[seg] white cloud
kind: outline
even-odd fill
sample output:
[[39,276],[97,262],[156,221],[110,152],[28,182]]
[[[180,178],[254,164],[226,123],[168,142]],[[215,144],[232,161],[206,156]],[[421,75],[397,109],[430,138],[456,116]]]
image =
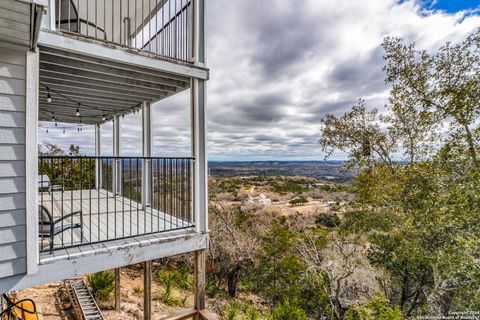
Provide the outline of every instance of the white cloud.
[[[329,1],[307,0],[293,2],[285,0],[257,1],[252,0],[232,1],[210,1],[208,5],[207,30],[207,54],[211,75],[208,85],[208,151],[210,159],[323,159],[322,153],[316,142],[319,137],[319,120],[327,112],[340,113],[345,111],[360,97],[366,98],[371,107],[381,108],[385,102],[386,91],[381,70],[383,62],[380,44],[385,36],[400,36],[409,41],[415,41],[420,48],[433,50],[446,41],[458,41],[480,26],[480,16],[466,12],[452,14],[422,9],[415,1],[373,0],[360,1],[342,0]],[[154,105],[154,154],[188,154],[190,146],[188,96],[187,92]],[[125,154],[139,154],[141,142],[139,117],[125,118],[122,138]],[[63,136],[59,141],[69,144],[78,141],[91,147],[84,150],[93,151],[92,138],[76,134]],[[335,158],[343,158],[343,154],[336,154]]]

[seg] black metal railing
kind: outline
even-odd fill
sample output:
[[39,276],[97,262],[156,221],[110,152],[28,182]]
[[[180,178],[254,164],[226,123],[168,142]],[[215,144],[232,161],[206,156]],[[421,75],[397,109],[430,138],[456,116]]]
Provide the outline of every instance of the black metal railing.
[[55,0],[55,14],[56,28],[82,37],[91,38],[141,51],[144,51],[186,62],[190,62],[190,20],[191,12],[190,0]]
[[194,159],[186,157],[105,157],[74,156],[39,156],[39,220],[40,252],[48,252],[52,250],[127,238],[143,235],[194,227],[192,208],[193,186],[192,182],[193,164]]

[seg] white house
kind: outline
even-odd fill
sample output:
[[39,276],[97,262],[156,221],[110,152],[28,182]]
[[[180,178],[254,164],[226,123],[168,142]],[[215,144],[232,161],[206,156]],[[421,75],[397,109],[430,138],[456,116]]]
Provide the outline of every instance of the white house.
[[[205,64],[205,0],[1,0],[0,5],[0,293],[8,292],[98,271],[116,268],[142,262],[145,266],[145,279],[150,279],[150,260],[190,252],[195,256],[196,275],[194,317],[199,317],[204,306],[205,250],[207,246],[207,188],[205,138],[206,81],[210,73]],[[190,91],[192,149],[190,157],[160,158],[151,153],[152,137],[151,104],[185,90]],[[37,148],[38,121],[61,122],[79,126],[94,125],[96,134],[95,144],[96,156],[39,156]],[[122,116],[141,109],[142,114],[142,157],[129,157],[121,153],[120,135]],[[102,123],[113,121],[114,157],[100,157]],[[145,318],[149,318],[150,292],[146,287],[145,303]]]

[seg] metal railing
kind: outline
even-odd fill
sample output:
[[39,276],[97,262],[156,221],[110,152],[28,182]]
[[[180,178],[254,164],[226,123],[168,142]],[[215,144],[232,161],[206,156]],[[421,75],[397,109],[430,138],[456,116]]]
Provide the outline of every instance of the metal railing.
[[193,227],[192,201],[193,189],[192,178],[194,158],[184,157],[100,157],[78,156],[39,156],[39,220],[40,252],[49,252],[53,250],[126,238]]
[[55,28],[72,34],[134,49],[190,63],[191,33],[191,5],[190,0],[55,0]]

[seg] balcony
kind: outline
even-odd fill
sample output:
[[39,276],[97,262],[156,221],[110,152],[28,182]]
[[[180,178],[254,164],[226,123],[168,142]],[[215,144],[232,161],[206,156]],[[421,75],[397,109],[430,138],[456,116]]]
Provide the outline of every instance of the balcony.
[[[39,248],[41,261],[45,262],[52,259],[57,259],[61,256],[69,259],[73,256],[106,249],[119,244],[137,243],[150,239],[159,239],[158,234],[177,230],[192,229],[194,225],[192,210],[192,178],[193,158],[124,157],[52,156],[39,156],[39,193],[38,197],[39,215]],[[50,221],[56,221],[53,227]]]
[[66,36],[71,36],[101,42],[110,45],[127,48],[132,51],[165,58],[184,63],[192,62],[191,45],[191,0],[50,0],[48,12],[43,27],[52,31],[60,32]]

